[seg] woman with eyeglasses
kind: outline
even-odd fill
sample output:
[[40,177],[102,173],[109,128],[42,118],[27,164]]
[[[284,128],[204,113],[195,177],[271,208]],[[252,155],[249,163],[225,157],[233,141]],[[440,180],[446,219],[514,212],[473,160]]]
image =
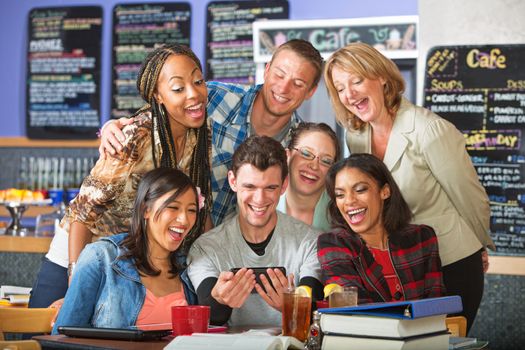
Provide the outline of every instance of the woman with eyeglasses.
[[289,184],[287,190],[281,197],[277,209],[322,231],[328,231],[330,227],[327,214],[328,201],[329,199],[325,191],[325,179],[330,166],[340,157],[340,147],[335,132],[325,123],[302,122],[295,128],[291,130],[291,137],[287,149],[289,173]]

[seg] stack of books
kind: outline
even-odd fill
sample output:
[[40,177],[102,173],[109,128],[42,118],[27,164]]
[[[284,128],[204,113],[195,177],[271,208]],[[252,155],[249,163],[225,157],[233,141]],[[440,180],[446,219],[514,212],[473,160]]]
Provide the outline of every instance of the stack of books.
[[445,321],[447,314],[461,312],[462,308],[461,298],[457,296],[443,297],[409,301],[368,304],[352,307],[318,309],[321,314],[320,326],[324,336],[322,342],[322,349],[333,350],[341,349],[380,350],[409,350],[413,349],[440,350],[446,350],[449,346],[449,335]]
[[0,306],[27,306],[30,296],[31,288],[22,287],[16,286],[4,285],[0,287]]

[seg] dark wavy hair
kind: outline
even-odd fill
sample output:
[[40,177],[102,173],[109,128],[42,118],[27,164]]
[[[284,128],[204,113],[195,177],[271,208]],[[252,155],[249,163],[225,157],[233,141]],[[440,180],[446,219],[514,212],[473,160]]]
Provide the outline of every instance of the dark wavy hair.
[[[150,171],[144,175],[138,187],[134,204],[129,235],[122,242],[122,246],[127,249],[121,258],[132,258],[135,265],[141,274],[149,276],[157,276],[161,273],[151,265],[148,258],[148,244],[147,229],[144,215],[148,209],[152,209],[155,202],[164,195],[174,190],[176,190],[170,197],[166,199],[154,214],[152,219],[156,220],[164,209],[178,197],[189,189],[193,191],[196,197],[196,203],[198,203],[197,191],[190,178],[179,170],[171,168],[161,167]],[[180,272],[183,267],[179,261],[179,257],[185,253],[181,251],[182,243],[179,249],[170,253],[169,257],[170,265],[170,272],[174,277]],[[198,216],[202,215],[199,211]]]
[[384,163],[376,157],[370,154],[360,153],[355,153],[333,165],[328,172],[326,179],[326,186],[327,192],[330,198],[329,205],[329,212],[331,224],[335,227],[343,228],[353,232],[337,207],[335,195],[335,180],[338,173],[346,168],[354,168],[374,179],[380,189],[385,185],[390,186],[390,197],[385,199],[382,214],[383,223],[388,234],[397,233],[408,225],[412,219],[412,214],[397,185],[390,172]]

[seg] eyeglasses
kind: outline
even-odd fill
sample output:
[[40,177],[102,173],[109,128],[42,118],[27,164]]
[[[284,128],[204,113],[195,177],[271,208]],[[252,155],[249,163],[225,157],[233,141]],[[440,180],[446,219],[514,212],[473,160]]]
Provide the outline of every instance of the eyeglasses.
[[307,149],[305,148],[294,148],[292,149],[298,151],[301,157],[307,160],[314,161],[317,157],[319,160],[320,164],[326,167],[330,167],[334,164],[334,160],[330,157],[325,155],[321,156],[316,155]]

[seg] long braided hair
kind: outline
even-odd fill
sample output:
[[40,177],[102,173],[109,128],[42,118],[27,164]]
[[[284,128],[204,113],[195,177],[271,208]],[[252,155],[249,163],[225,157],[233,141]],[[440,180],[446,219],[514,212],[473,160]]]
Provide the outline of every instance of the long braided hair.
[[[149,111],[152,117],[152,128],[151,137],[153,162],[155,168],[164,167],[177,168],[177,160],[176,151],[170,125],[170,119],[163,104],[159,104],[155,97],[156,88],[160,73],[167,59],[172,55],[182,55],[186,56],[196,63],[197,67],[202,71],[201,62],[191,49],[183,45],[173,43],[164,45],[150,52],[142,64],[137,77],[137,88],[141,96],[148,103],[138,110],[135,115]],[[192,243],[203,231],[206,218],[210,211],[211,203],[210,169],[209,158],[211,143],[211,136],[207,129],[207,113],[202,127],[196,129],[197,143],[192,155],[189,176],[195,186],[199,187],[205,196],[205,204],[194,227],[185,239],[181,249],[186,253]],[[157,131],[161,147],[162,153],[159,160],[155,150],[155,131]]]

